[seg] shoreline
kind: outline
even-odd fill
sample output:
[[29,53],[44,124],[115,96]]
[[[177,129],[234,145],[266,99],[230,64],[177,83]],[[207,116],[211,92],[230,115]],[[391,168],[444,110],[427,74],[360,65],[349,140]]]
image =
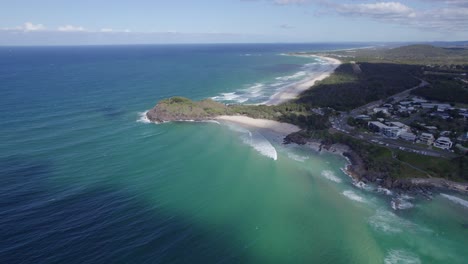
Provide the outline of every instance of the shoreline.
[[300,128],[294,125],[288,123],[284,123],[272,120],[264,119],[257,119],[246,116],[238,115],[230,116],[225,115],[221,116],[217,116],[212,119],[218,121],[223,121],[232,123],[237,124],[241,126],[258,129],[267,129],[272,131],[285,137],[289,134],[297,132],[301,130]]
[[295,55],[293,56],[306,57],[314,57],[328,62],[328,68],[317,74],[313,74],[312,78],[307,78],[303,80],[285,87],[285,88],[274,94],[263,104],[268,105],[276,105],[292,100],[296,98],[303,92],[309,89],[314,86],[316,82],[320,81],[330,76],[342,63],[340,60],[328,57],[316,55]]

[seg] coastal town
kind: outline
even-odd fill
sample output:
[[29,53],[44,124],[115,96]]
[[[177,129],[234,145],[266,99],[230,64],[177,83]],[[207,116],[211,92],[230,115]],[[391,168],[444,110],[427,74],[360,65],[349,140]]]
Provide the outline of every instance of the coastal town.
[[[468,149],[462,145],[468,141],[468,134],[462,125],[456,125],[466,123],[468,116],[468,109],[454,106],[448,103],[442,103],[430,101],[420,97],[409,95],[398,100],[391,98],[385,102],[372,103],[354,110],[349,114],[343,113],[339,119],[331,121],[337,130],[357,136],[362,139],[367,138],[372,142],[377,144],[396,147],[402,150],[410,151],[425,155],[436,156],[445,156],[450,157],[452,153],[456,151],[466,153]],[[453,124],[449,127],[447,124]]]

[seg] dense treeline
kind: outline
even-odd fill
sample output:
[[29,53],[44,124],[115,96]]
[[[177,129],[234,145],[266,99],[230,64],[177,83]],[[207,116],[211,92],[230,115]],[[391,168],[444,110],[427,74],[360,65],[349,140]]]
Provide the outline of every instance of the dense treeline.
[[449,48],[437,47],[429,45],[411,45],[402,47],[390,48],[362,49],[355,50],[351,53],[344,51],[333,52],[333,54],[341,55],[344,60],[351,60],[373,62],[385,62],[403,64],[425,65],[430,64],[453,65],[459,65],[468,64],[468,49],[464,48]]
[[361,63],[360,67],[363,73],[355,74],[351,64],[343,64],[337,68],[334,74],[320,82],[312,88],[303,93],[296,102],[311,107],[330,107],[340,111],[350,110],[370,102],[386,98],[394,94],[416,86],[420,81],[411,74],[419,72],[419,67],[411,65],[390,64],[382,63]]
[[430,100],[435,100],[443,102],[448,102],[468,104],[468,84],[465,83],[451,76],[432,75],[428,75],[424,77],[431,85],[427,87],[424,87],[413,90],[412,93],[413,94],[424,97]]

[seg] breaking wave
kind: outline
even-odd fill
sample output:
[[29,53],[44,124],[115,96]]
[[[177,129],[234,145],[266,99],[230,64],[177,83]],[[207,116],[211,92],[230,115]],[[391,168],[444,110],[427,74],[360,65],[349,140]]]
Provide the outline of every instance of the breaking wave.
[[252,147],[256,150],[261,154],[274,160],[277,160],[277,152],[275,148],[271,143],[271,142],[258,132],[254,131],[253,132],[247,129],[237,125],[226,123],[227,126],[232,130],[236,132],[241,133],[241,138],[244,143]]
[[394,213],[385,209],[378,209],[374,215],[370,217],[368,221],[369,225],[373,227],[376,230],[386,233],[394,234],[403,232],[433,232],[430,229],[416,225],[410,221],[404,219],[400,217]]
[[387,264],[419,264],[422,262],[421,261],[418,256],[412,253],[402,250],[390,250],[386,257],[385,256],[384,263]]
[[143,111],[145,112],[140,112],[138,113],[139,119],[138,117],[137,122],[142,123],[151,123],[151,122],[147,117],[147,115],[146,115],[148,111]]
[[267,102],[272,96],[285,88],[291,85],[305,81],[305,80],[313,78],[319,74],[330,70],[331,65],[327,62],[318,59],[314,62],[303,65],[299,71],[289,75],[276,77],[273,80],[261,83],[254,83],[233,92],[220,93],[220,94],[211,98],[214,100],[229,103],[241,103],[258,104]]
[[466,208],[468,208],[468,201],[465,200],[457,197],[446,194],[441,194],[441,196],[446,198],[455,203],[461,205]]

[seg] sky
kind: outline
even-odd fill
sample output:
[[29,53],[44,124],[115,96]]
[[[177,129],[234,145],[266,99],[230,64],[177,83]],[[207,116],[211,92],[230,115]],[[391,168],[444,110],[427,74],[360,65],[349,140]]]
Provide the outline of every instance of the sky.
[[0,45],[88,45],[111,44],[154,44],[177,43],[229,43],[326,42],[399,42],[468,40],[468,0],[399,0],[381,1],[359,0],[171,0],[45,0],[0,0]]

